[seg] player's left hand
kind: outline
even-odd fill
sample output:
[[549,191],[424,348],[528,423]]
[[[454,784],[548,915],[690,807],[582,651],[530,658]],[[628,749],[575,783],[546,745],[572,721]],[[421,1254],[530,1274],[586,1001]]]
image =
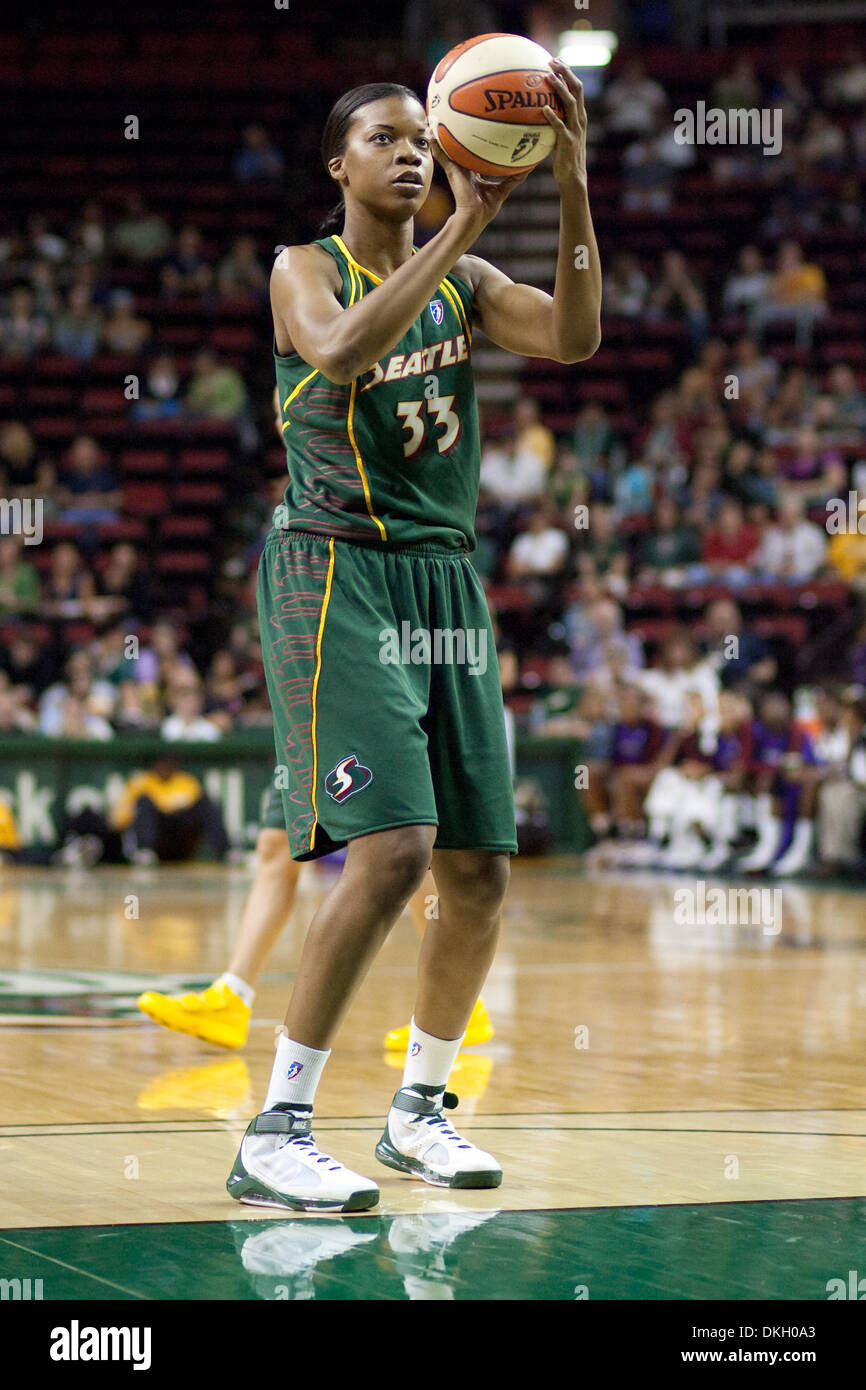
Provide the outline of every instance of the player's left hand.
[[582,83],[560,58],[552,58],[550,62],[550,81],[564,108],[565,120],[561,119],[550,107],[542,108],[545,118],[555,131],[557,138],[553,156],[553,174],[560,187],[576,184],[585,189],[587,184],[586,159],[586,134],[587,122]]

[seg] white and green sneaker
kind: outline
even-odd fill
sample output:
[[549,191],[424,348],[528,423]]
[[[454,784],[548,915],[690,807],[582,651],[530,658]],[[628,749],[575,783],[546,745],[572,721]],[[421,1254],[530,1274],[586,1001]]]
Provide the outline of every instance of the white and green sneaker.
[[433,1185],[454,1188],[494,1188],[502,1184],[502,1171],[495,1159],[458,1134],[443,1114],[443,1109],[454,1109],[458,1102],[455,1094],[417,1083],[411,1087],[398,1090],[393,1099],[382,1137],[376,1147],[376,1157],[386,1166],[419,1178]]
[[226,1185],[230,1196],[246,1204],[304,1211],[361,1211],[375,1206],[379,1200],[379,1189],[373,1181],[350,1170],[329,1155],[318,1150],[312,1137],[310,1112],[281,1103],[254,1118],[248,1127]]

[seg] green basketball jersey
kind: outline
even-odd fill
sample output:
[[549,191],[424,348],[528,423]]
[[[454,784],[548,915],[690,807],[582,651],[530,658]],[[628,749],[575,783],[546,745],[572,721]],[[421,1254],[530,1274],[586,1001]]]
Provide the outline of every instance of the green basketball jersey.
[[[480,466],[479,425],[470,355],[473,288],[452,273],[447,276],[404,338],[373,368],[347,385],[334,384],[295,353],[275,359],[290,474],[283,505],[275,511],[275,527],[388,546],[429,543],[456,549],[473,549]],[[342,276],[341,304],[348,309],[383,281],[356,262],[338,235],[316,242],[334,257]]]

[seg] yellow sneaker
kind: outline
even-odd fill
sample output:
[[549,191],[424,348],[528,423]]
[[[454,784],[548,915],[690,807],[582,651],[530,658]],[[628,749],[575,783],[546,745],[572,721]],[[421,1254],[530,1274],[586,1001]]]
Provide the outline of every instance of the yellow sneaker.
[[168,1028],[188,1034],[215,1045],[232,1049],[242,1047],[246,1041],[251,1010],[226,983],[219,980],[203,992],[180,995],[168,995],[148,991],[138,997],[138,1007],[154,1021]]
[[[488,1042],[494,1035],[494,1029],[482,1000],[478,998],[468,1022],[462,1046],[472,1046]],[[384,1047],[388,1051],[405,1053],[408,1049],[409,1033],[409,1025],[391,1031],[385,1036]]]

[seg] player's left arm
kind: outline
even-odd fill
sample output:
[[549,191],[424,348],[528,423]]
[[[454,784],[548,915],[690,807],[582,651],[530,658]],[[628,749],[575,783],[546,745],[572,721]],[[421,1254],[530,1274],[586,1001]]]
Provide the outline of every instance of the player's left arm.
[[464,256],[473,284],[476,322],[493,342],[516,354],[571,363],[592,357],[600,345],[601,267],[589,206],[586,166],[586,117],[582,85],[564,62],[551,59],[551,80],[564,107],[564,121],[548,106],[543,113],[557,134],[552,170],[560,191],[560,231],[555,288],[552,296],[534,286],[515,282],[498,269],[477,256]]

